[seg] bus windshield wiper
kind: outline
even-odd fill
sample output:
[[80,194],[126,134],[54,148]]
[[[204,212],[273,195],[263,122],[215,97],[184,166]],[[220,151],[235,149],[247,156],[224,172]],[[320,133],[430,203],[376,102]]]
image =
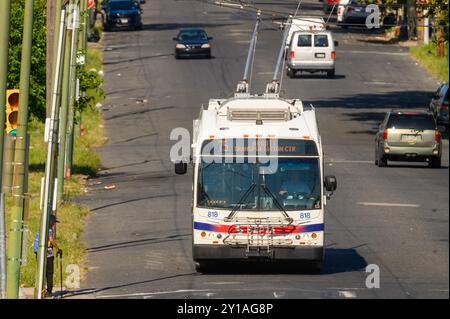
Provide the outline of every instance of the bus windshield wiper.
[[257,183],[253,182],[240,199],[236,205],[232,210],[228,216],[223,219],[226,221],[231,221],[231,220],[235,215],[240,208],[241,206],[246,200],[255,187]]
[[290,225],[293,221],[293,219],[289,216],[284,208],[280,203],[276,197],[264,183],[263,185],[261,185],[263,189],[273,200],[278,209],[280,210]]

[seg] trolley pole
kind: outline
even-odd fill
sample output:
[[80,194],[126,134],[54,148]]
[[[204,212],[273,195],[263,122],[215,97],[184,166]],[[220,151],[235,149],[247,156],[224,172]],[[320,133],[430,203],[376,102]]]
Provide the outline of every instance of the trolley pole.
[[[11,4],[9,0],[0,1],[0,46],[3,50],[0,50],[0,177],[3,177],[3,161],[4,139],[5,128],[6,88],[8,69],[9,37]],[[5,213],[4,198],[2,180],[4,178],[0,178],[0,299],[6,299],[6,231],[5,222],[6,218]]]
[[17,299],[19,294],[21,251],[23,224],[24,202],[24,189],[26,154],[26,148],[29,95],[30,76],[32,41],[34,0],[25,0],[22,54],[20,74],[20,82],[19,105],[18,118],[17,137],[15,149],[14,163],[13,200],[10,233],[8,247],[7,274],[7,298],[13,299]]

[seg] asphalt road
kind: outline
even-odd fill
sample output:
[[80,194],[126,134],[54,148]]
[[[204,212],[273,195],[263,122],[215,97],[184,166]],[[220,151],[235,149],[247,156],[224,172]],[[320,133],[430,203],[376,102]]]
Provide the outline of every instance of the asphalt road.
[[[93,209],[86,226],[85,238],[88,246],[88,271],[81,290],[76,293],[81,297],[115,298],[449,298],[449,203],[448,138],[444,142],[443,169],[429,169],[420,164],[397,163],[387,168],[378,168],[373,163],[374,127],[389,109],[424,109],[438,84],[408,56],[408,48],[360,41],[363,30],[334,31],[338,41],[336,79],[328,79],[318,75],[308,75],[293,79],[283,78],[283,89],[285,97],[296,97],[316,107],[326,155],[326,173],[338,177],[338,189],[326,209],[326,257],[323,273],[319,274],[268,267],[243,266],[224,269],[217,274],[196,274],[191,255],[191,192],[192,174],[175,177],[169,157],[171,130],[177,127],[191,128],[201,106],[211,98],[230,97],[243,74],[246,55],[254,20],[254,14],[203,4],[196,1],[150,0],[144,6],[144,30],[106,33],[104,59],[106,102],[102,109],[108,141],[100,150],[104,168],[98,178],[90,181],[89,192],[79,201]],[[274,70],[281,34],[266,17],[259,37],[251,87],[253,93],[262,93]],[[184,26],[203,26],[213,38],[213,60],[174,60],[172,37]],[[367,289],[365,267],[374,263],[380,267],[380,289]],[[259,7],[295,11],[296,1],[257,1]],[[304,14],[320,14],[321,2],[310,0],[303,3]],[[116,189],[104,190],[107,185],[115,185]]]

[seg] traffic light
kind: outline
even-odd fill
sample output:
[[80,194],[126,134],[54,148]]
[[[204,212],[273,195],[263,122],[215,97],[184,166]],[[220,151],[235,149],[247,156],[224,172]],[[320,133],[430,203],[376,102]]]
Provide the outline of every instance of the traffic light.
[[16,133],[17,126],[18,120],[19,98],[19,90],[15,89],[10,89],[12,90],[7,90],[6,99],[6,133],[9,134],[15,135]]

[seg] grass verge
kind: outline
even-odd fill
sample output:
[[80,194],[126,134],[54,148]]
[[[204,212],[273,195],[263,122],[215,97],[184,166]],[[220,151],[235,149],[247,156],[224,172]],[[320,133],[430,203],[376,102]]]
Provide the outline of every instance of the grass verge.
[[[449,81],[449,66],[447,63],[447,55],[442,58],[437,57],[436,52],[436,46],[434,43],[430,43],[430,44],[418,47],[411,47],[410,52],[411,56],[420,64],[425,68],[435,77],[440,81],[447,82]],[[448,47],[446,47],[446,54],[447,53]]]
[[[101,115],[95,108],[95,104],[103,100],[102,90],[88,90],[86,94],[93,97],[88,106],[80,116],[84,134],[80,136],[79,129],[75,129],[74,168],[72,177],[65,180],[65,195],[66,201],[58,207],[58,218],[60,222],[57,228],[57,242],[63,250],[63,282],[67,275],[64,270],[67,265],[74,264],[79,266],[81,279],[86,271],[85,266],[86,247],[81,238],[84,227],[84,220],[89,213],[88,209],[73,202],[71,197],[83,194],[87,178],[95,174],[100,169],[100,156],[93,149],[103,144],[104,140],[103,121]],[[30,198],[28,218],[25,222],[29,230],[25,240],[26,244],[27,262],[21,269],[21,287],[31,287],[35,285],[36,261],[32,246],[35,235],[39,227],[41,212],[39,207],[40,195],[40,182],[44,173],[47,148],[44,142],[44,124],[32,119],[29,124],[30,144],[30,169],[28,183],[28,193]],[[90,45],[87,54],[87,70],[95,68],[99,71],[102,67],[101,44]],[[54,287],[60,287],[60,270],[59,260],[55,259]],[[12,197],[6,196],[7,228],[10,222],[10,215],[12,204]]]

